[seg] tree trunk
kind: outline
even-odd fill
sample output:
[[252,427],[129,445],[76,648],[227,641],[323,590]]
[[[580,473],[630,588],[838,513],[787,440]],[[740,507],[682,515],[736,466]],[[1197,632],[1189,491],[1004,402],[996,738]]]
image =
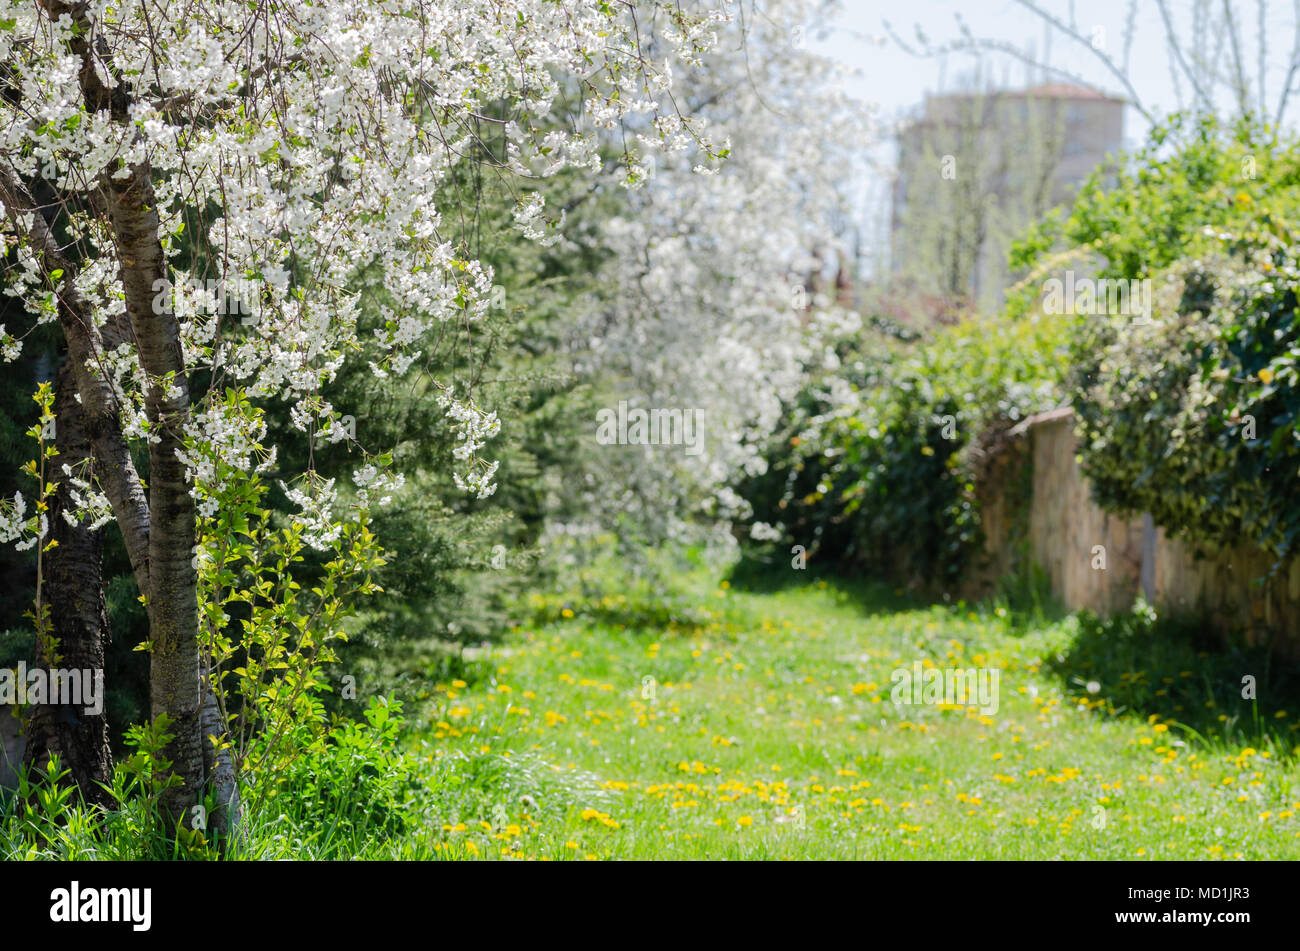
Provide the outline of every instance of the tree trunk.
[[61,470],[66,465],[83,478],[89,477],[84,465],[91,455],[91,444],[79,402],[74,370],[66,361],[57,374],[55,404],[56,479],[61,481],[50,509],[51,537],[58,545],[43,555],[47,568],[43,595],[49,605],[53,640],[38,644],[37,662],[42,668],[96,672],[98,713],[86,713],[86,708],[94,706],[86,696],[77,705],[36,704],[28,724],[27,762],[43,767],[49,755],[56,754],[75,780],[85,801],[107,806],[112,798],[100,784],[111,783],[112,762],[104,700],[104,659],[109,629],[102,584],[102,530],[68,523],[62,514],[74,508],[69,485]]
[[243,843],[244,835],[241,799],[232,755],[228,749],[217,752],[214,741],[227,737],[226,724],[222,717],[216,695],[205,682],[203,693],[203,703],[201,717],[205,759],[205,768],[215,795],[217,810],[210,825],[215,827],[223,850],[228,852],[232,846]]
[[109,214],[117,239],[129,324],[141,365],[152,381],[146,395],[146,410],[155,440],[149,446],[150,470],[147,500],[122,428],[117,395],[100,369],[106,339],[121,332],[110,324],[95,333],[89,305],[74,285],[75,264],[64,256],[30,191],[8,170],[0,167],[0,198],[12,222],[27,238],[48,272],[62,269],[59,314],[102,486],[113,507],[140,590],[146,598],[150,624],[152,717],[167,714],[174,739],[163,751],[182,783],[166,793],[169,814],[177,821],[199,797],[204,778],[204,755],[201,731],[196,569],[192,566],[198,526],[184,466],[178,456],[189,415],[189,392],[175,314],[153,314],[153,281],[162,277],[162,257],[153,192],[146,169],[136,166],[125,180],[114,180],[109,190]]
[[[200,720],[201,673],[198,642],[197,579],[193,562],[197,537],[196,512],[183,462],[178,458],[190,414],[190,396],[177,315],[154,309],[155,284],[168,278],[159,233],[159,221],[150,165],[147,160],[118,169],[103,182],[129,324],[140,365],[150,379],[144,403],[150,424],[148,496],[147,579],[141,588],[148,598],[151,642],[151,712],[154,719],[166,715],[173,740],[163,751],[180,783],[165,794],[171,819],[179,821],[200,796],[204,778],[204,745]],[[68,41],[68,50],[82,61],[79,80],[88,113],[107,114],[113,122],[131,128],[131,85],[109,58],[97,57],[85,2],[44,1],[52,18],[66,16],[81,29]],[[78,377],[84,393],[87,373]],[[100,76],[112,74],[111,87]]]
[[184,447],[184,428],[190,417],[190,396],[180,340],[179,322],[173,313],[154,313],[154,282],[165,278],[156,204],[148,166],[135,166],[127,177],[108,182],[110,216],[117,241],[126,306],[141,365],[151,379],[144,402],[151,429],[149,448],[149,582],[151,653],[151,712],[154,719],[166,714],[174,739],[164,750],[182,784],[167,792],[171,815],[178,818],[200,797],[204,778],[204,753],[200,717],[201,672],[198,639],[197,574],[194,564],[197,530],[196,512],[185,465],[177,455]]

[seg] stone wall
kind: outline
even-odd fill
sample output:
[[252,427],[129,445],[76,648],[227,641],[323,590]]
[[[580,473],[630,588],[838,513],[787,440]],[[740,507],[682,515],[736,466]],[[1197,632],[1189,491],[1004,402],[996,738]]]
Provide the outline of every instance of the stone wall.
[[[1269,576],[1274,560],[1261,551],[1243,547],[1232,551],[1200,552],[1155,524],[1149,516],[1126,519],[1102,511],[1091,499],[1090,488],[1079,469],[1072,413],[1068,408],[1033,417],[1014,428],[980,477],[979,496],[984,517],[985,547],[973,576],[974,586],[985,593],[1001,576],[1034,565],[1046,572],[1053,592],[1068,610],[1088,609],[1102,615],[1128,609],[1140,591],[1160,609],[1201,616],[1225,633],[1241,634],[1248,643],[1271,643],[1283,656],[1300,657],[1300,559],[1293,560]],[[1104,570],[1097,555],[1104,552]]]

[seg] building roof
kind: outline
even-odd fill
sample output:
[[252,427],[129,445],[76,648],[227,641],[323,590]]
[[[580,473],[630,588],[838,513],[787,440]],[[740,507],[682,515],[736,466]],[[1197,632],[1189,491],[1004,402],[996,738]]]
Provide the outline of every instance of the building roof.
[[1047,83],[1019,91],[1009,91],[1006,95],[1016,97],[1050,98],[1061,99],[1096,100],[1119,102],[1125,101],[1117,97],[1111,96],[1091,88],[1069,83]]
[[1024,89],[1012,90],[996,89],[925,95],[925,101],[981,97],[988,98],[1022,98],[1099,101],[1122,103],[1127,101],[1119,97],[1112,96],[1088,87],[1067,83],[1046,83]]

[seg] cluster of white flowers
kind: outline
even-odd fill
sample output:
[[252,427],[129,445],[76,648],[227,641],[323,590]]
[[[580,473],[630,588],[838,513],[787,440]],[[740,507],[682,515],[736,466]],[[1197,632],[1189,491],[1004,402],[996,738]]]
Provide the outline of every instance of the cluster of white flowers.
[[22,341],[7,333],[4,325],[0,323],[0,354],[7,363],[16,360],[21,353],[22,345]]
[[19,550],[30,549],[40,537],[36,532],[38,526],[34,519],[28,518],[26,501],[20,492],[15,492],[12,500],[0,499],[0,543],[14,542]]
[[541,240],[546,237],[544,227],[546,221],[542,213],[545,202],[544,196],[534,191],[520,201],[514,210],[513,215],[516,225],[524,236],[534,240]]
[[453,480],[458,488],[481,499],[489,497],[495,490],[494,477],[499,465],[498,461],[482,462],[477,455],[487,442],[499,432],[501,424],[496,412],[484,412],[475,405],[472,400],[457,401],[449,391],[441,391],[438,395],[438,401],[448,419],[452,421],[459,444],[452,451],[454,457],[468,464],[466,472],[453,472]]
[[333,509],[338,500],[334,480],[323,480],[309,476],[303,480],[306,487],[291,486],[281,481],[280,485],[290,503],[296,507],[295,522],[301,527],[304,541],[315,550],[327,550],[341,535],[344,526],[334,518]]
[[455,458],[462,460],[472,459],[488,440],[500,431],[500,421],[495,412],[484,413],[470,401],[458,401],[447,391],[438,394],[438,401],[448,418],[453,421],[460,444],[452,451]]
[[[777,0],[764,4],[763,15],[733,24],[723,43],[700,48],[703,73],[692,86],[700,99],[714,104],[702,113],[728,129],[731,154],[725,163],[700,166],[691,156],[666,150],[655,155],[653,175],[628,197],[626,213],[604,224],[599,239],[613,250],[619,292],[615,300],[599,302],[577,328],[571,344],[579,373],[609,382],[610,404],[625,399],[634,406],[701,406],[708,430],[700,455],[658,451],[596,453],[599,470],[581,489],[580,507],[608,525],[610,512],[645,511],[647,498],[669,519],[695,510],[721,519],[747,515],[745,502],[728,488],[740,476],[765,470],[761,449],[781,418],[783,405],[805,385],[809,369],[825,360],[826,341],[852,331],[859,319],[824,293],[805,293],[804,280],[846,250],[835,229],[835,215],[843,206],[837,178],[873,130],[869,115],[841,92],[835,67],[802,49],[795,32],[816,10],[815,0]],[[670,115],[656,118],[657,132],[672,142],[686,141],[688,124]]]
[[[643,149],[681,149],[689,139],[714,152],[704,123],[679,118],[671,81],[675,65],[696,62],[716,46],[715,28],[727,22],[726,1],[609,3],[599,0],[388,0],[376,2],[252,5],[240,0],[94,0],[86,6],[93,74],[108,88],[127,87],[130,122],[87,107],[79,48],[88,26],[27,0],[0,0],[0,52],[14,96],[0,99],[0,162],[30,181],[41,177],[70,196],[61,224],[77,254],[76,287],[90,304],[95,328],[125,310],[117,243],[97,209],[100,183],[147,162],[154,185],[168,282],[184,285],[184,261],[203,260],[210,272],[258,283],[252,320],[195,309],[177,316],[186,366],[211,372],[215,399],[195,416],[188,437],[205,450],[185,455],[197,484],[210,477],[213,457],[240,468],[254,464],[218,396],[232,382],[256,400],[285,399],[304,432],[324,419],[318,393],[357,348],[358,277],[380,272],[386,301],[375,343],[389,354],[372,365],[378,374],[401,373],[411,364],[425,335],[483,313],[492,282],[491,272],[460,256],[461,242],[447,232],[436,197],[457,165],[489,149],[478,133],[483,119],[504,110],[504,151],[489,160],[528,175],[551,175],[565,166],[600,169],[596,135],[565,131],[553,108],[565,83],[579,86],[592,106],[589,129],[647,119],[660,133],[640,136]],[[30,221],[0,213],[0,243],[17,246],[4,283],[42,321],[55,317],[55,283],[26,245]],[[142,394],[148,385],[133,347],[124,343],[103,359],[118,394],[128,437],[147,436]],[[495,465],[479,465],[474,455],[499,424],[464,406],[447,413],[475,464],[462,483],[478,496],[490,493]],[[530,238],[554,239],[538,196],[520,205],[519,225]],[[21,343],[0,331],[0,353],[13,360]],[[321,495],[315,492],[293,498],[320,510]]]
[[186,465],[192,481],[190,495],[196,499],[200,516],[211,517],[217,514],[222,494],[232,482],[236,472],[262,473],[270,470],[276,463],[278,447],[265,448],[262,443],[267,431],[264,419],[258,414],[236,411],[223,404],[214,404],[195,414],[187,428],[188,440],[193,449],[177,453]]
[[495,492],[496,486],[493,480],[499,465],[498,461],[494,460],[481,468],[470,469],[464,476],[460,472],[453,473],[453,479],[458,488],[480,499],[487,498]]
[[392,502],[393,494],[401,489],[405,484],[405,477],[400,473],[394,473],[368,464],[353,472],[353,481],[358,490],[357,494],[358,504],[368,507],[372,504],[386,506]]
[[113,518],[112,508],[107,497],[95,487],[92,481],[78,474],[71,466],[65,464],[61,467],[68,487],[68,496],[73,505],[71,509],[65,508],[62,513],[65,521],[71,526],[84,525],[92,531],[97,530],[108,524]]

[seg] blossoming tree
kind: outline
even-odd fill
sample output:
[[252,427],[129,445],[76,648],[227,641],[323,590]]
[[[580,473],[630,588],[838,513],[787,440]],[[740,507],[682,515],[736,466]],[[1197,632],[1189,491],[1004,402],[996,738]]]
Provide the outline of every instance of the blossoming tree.
[[650,155],[632,164],[646,180],[602,230],[601,239],[610,250],[609,295],[588,309],[573,339],[575,364],[598,381],[612,408],[619,403],[695,413],[702,432],[700,452],[654,446],[599,452],[576,507],[605,527],[616,513],[635,513],[658,539],[685,531],[687,518],[699,515],[725,529],[727,518],[744,514],[744,502],[728,487],[742,474],[765,465],[758,449],[775,427],[783,406],[829,351],[826,338],[856,318],[831,294],[819,272],[835,256],[843,263],[849,248],[837,229],[846,216],[845,189],[852,164],[873,131],[869,111],[843,93],[839,67],[809,48],[809,31],[826,5],[818,0],[777,0],[757,6],[741,4],[718,44],[704,55],[706,68],[683,102],[690,114],[708,118],[727,132],[728,160],[704,176],[684,154]]
[[[193,806],[210,774],[221,774],[220,738],[231,716],[221,704],[221,677],[205,667],[199,575],[213,554],[203,526],[238,508],[231,496],[276,465],[258,407],[285,400],[304,436],[349,437],[320,391],[346,360],[365,356],[378,376],[404,373],[429,333],[468,333],[487,305],[493,277],[463,251],[455,220],[434,199],[452,168],[471,161],[520,180],[519,226],[534,237],[554,230],[541,201],[527,197],[527,180],[570,165],[594,168],[600,135],[637,116],[639,150],[694,151],[706,163],[718,155],[702,123],[678,111],[671,79],[707,54],[727,5],[609,0],[419,0],[281,4],[218,0],[0,0],[0,236],[5,241],[4,284],[39,322],[57,322],[66,345],[68,396],[45,409],[58,425],[84,433],[84,455],[54,457],[53,478],[75,493],[61,515],[87,531],[111,519],[121,532],[148,615],[152,715],[169,737],[161,751],[175,779],[164,795],[173,818]],[[445,388],[447,421],[462,442],[460,484],[474,494],[491,492],[493,467],[478,454],[498,423],[466,394]],[[301,511],[294,528],[308,545],[327,550],[350,515],[333,512],[334,488],[307,471],[284,486]],[[48,511],[18,496],[5,504],[0,534],[50,556]],[[378,275],[383,321],[375,339],[358,339],[361,272]],[[401,478],[372,458],[354,474],[363,506],[384,496]],[[587,132],[565,131],[554,113],[562,82],[582,89]],[[10,359],[21,349],[22,335],[0,330],[0,345]],[[82,626],[85,638],[100,637],[92,617]]]

